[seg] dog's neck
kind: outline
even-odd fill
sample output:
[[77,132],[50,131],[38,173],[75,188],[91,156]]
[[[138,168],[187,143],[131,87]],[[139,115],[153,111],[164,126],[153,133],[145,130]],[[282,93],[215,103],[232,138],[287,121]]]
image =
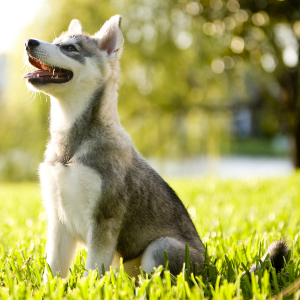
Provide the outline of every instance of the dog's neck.
[[[61,132],[65,132],[72,128],[76,121],[84,114],[91,104],[91,101],[101,101],[98,107],[96,116],[101,124],[102,124],[107,128],[119,130],[121,126],[119,120],[117,108],[117,101],[118,97],[117,88],[117,82],[119,70],[119,65],[118,62],[111,66],[111,71],[109,76],[103,85],[103,87],[99,87],[100,94],[97,96],[97,91],[90,89],[85,89],[74,92],[71,91],[66,94],[61,96],[58,98],[51,96],[50,128],[51,135],[55,135]],[[85,120],[85,122],[89,122],[89,120]],[[96,97],[101,98],[101,99],[94,98]]]
[[[132,144],[128,135],[120,124],[117,109],[117,100],[118,96],[117,91],[118,65],[116,65],[111,71],[107,80],[92,92],[88,93],[85,91],[80,92],[67,98],[61,99],[51,98],[51,113],[50,128],[51,138],[48,144],[45,156],[46,160],[52,162],[60,162],[65,163],[70,161],[76,154],[77,160],[83,155],[84,158],[87,152],[93,148],[98,149],[101,144],[102,149],[109,148],[119,149],[124,154],[131,155],[131,151],[126,151],[132,148]],[[79,105],[84,102],[87,104]],[[80,99],[85,100],[87,101],[80,101]],[[87,97],[82,99],[81,97]]]

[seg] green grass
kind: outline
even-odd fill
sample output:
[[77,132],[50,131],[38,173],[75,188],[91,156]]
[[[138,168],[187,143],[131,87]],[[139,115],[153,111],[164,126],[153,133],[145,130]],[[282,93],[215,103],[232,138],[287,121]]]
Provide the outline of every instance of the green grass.
[[[161,276],[162,267],[157,269],[154,274],[148,275],[141,272],[137,280],[129,278],[122,267],[103,274],[95,271],[87,278],[82,278],[87,252],[83,249],[78,252],[68,278],[64,280],[50,275],[48,283],[44,284],[41,279],[45,267],[46,217],[42,209],[39,185],[35,183],[9,183],[0,185],[0,299],[93,299],[195,299],[210,298],[224,300],[235,298],[255,299],[267,299],[283,291],[288,294],[286,288],[296,282],[300,274],[300,240],[298,235],[300,231],[300,173],[290,177],[268,180],[222,181],[216,179],[186,180],[170,180],[169,182],[179,195],[186,206],[208,251],[205,268],[189,277],[185,271],[175,278],[167,271]],[[278,275],[268,263],[262,269],[251,275],[243,272],[253,263],[257,261],[270,242],[285,236],[292,251],[284,269]],[[294,292],[294,288],[288,297],[292,299],[300,299],[300,292]]]
[[231,139],[229,145],[229,149],[221,149],[221,151],[228,154],[228,152],[232,154],[243,155],[260,156],[283,157],[289,157],[291,151],[288,144],[286,146],[285,141],[282,141],[283,145],[281,144],[276,146],[276,140],[274,144],[274,139],[268,138],[251,138],[241,139],[235,138],[237,139]]

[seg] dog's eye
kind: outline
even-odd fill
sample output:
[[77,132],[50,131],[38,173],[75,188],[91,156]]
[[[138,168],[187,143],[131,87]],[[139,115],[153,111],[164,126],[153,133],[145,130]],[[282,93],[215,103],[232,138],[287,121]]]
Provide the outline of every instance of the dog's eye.
[[67,45],[62,47],[64,48],[64,49],[71,52],[72,51],[77,51],[77,50],[74,45]]

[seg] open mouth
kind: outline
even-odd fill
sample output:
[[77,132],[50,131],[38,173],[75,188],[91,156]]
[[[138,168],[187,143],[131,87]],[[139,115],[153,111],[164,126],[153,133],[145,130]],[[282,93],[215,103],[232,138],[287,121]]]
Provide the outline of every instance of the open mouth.
[[33,83],[65,83],[71,80],[74,74],[70,71],[62,68],[56,67],[52,67],[45,64],[35,58],[29,56],[29,61],[31,65],[38,69],[32,72],[26,74],[21,77],[24,78],[30,78],[27,80]]

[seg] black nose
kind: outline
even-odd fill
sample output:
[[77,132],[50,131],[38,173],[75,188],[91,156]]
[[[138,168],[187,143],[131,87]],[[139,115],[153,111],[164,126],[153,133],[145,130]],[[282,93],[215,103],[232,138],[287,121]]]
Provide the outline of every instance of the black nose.
[[31,49],[39,45],[40,44],[38,40],[32,39],[30,39],[26,41],[25,43],[25,47],[26,51],[27,49]]

